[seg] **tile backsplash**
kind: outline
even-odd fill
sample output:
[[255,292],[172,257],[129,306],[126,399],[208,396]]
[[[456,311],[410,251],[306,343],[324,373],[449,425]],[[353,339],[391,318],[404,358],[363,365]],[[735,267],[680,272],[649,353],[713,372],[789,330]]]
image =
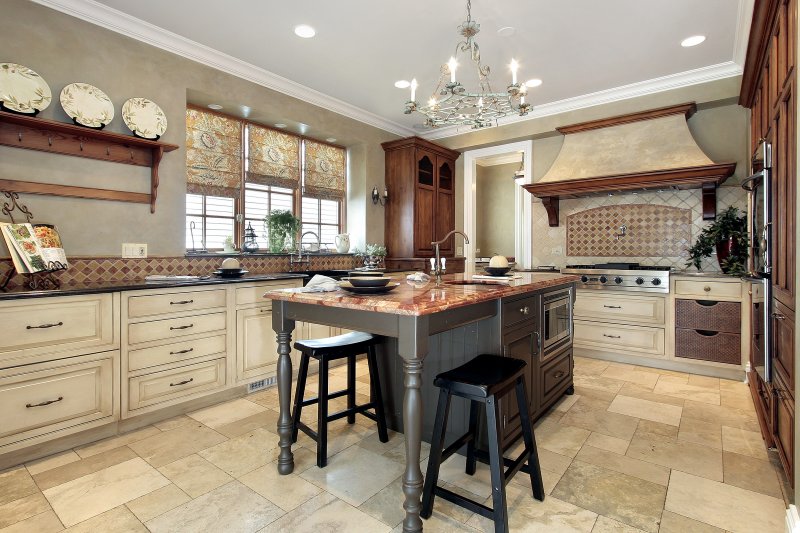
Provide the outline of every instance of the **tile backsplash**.
[[[660,191],[620,194],[560,200],[559,227],[549,227],[546,213],[539,199],[534,198],[533,208],[532,249],[533,265],[551,265],[562,268],[569,264],[581,264],[615,262],[636,262],[653,265],[665,265],[684,270],[687,257],[686,250],[709,222],[702,219],[702,193],[698,190],[666,190]],[[718,214],[731,205],[746,212],[747,200],[746,192],[737,186],[719,187],[717,194],[717,208]],[[608,242],[614,240],[613,233],[632,214],[631,220],[651,221],[664,226],[648,229],[628,223],[628,234],[617,242]],[[703,262],[703,271],[720,271],[714,255]],[[668,242],[655,242],[656,235],[673,235]],[[670,222],[679,226],[675,231],[666,227]],[[688,213],[688,221],[683,217],[682,213]],[[663,210],[664,206],[677,211]],[[688,223],[688,236],[684,226]]]

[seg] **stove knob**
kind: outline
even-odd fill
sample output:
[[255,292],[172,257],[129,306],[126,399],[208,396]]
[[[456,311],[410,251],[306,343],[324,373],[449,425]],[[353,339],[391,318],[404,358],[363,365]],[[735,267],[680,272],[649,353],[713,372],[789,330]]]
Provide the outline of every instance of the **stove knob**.
[[635,283],[638,285],[642,285],[644,283],[644,279],[640,277],[638,277],[637,279],[636,277]]
[[585,275],[584,275],[580,277],[581,281],[581,282],[585,283],[588,282],[588,277]]
[[614,282],[617,284],[621,284],[623,281],[624,280],[620,277],[618,276],[614,278]]
[[607,277],[605,276],[600,276],[599,281],[602,283],[606,283],[607,281]]
[[661,280],[658,278],[653,278],[651,282],[654,286],[658,286],[661,284]]

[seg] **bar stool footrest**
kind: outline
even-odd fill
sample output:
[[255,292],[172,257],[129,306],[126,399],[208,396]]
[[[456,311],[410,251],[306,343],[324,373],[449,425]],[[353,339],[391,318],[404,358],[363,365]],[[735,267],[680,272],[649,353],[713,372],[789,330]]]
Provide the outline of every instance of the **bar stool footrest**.
[[437,485],[434,490],[437,496],[476,513],[489,519],[493,519],[494,515],[494,510],[480,503],[460,495]]
[[369,403],[358,406],[355,406],[351,409],[346,409],[337,412],[328,416],[327,419],[328,422],[334,421],[349,415],[352,414],[360,414],[377,422],[375,415],[366,411],[369,409],[374,408],[374,403]]
[[[349,391],[346,389],[329,394],[327,398],[329,400],[341,397],[346,395]],[[303,400],[300,405],[303,407],[319,403],[319,397],[315,397],[307,400]]]

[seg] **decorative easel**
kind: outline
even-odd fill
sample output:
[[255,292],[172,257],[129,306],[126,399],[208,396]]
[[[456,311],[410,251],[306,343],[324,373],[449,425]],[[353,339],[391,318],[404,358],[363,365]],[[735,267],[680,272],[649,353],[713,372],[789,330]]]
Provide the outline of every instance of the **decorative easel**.
[[[66,270],[67,266],[58,261],[50,261],[47,266],[46,270],[34,273],[22,273],[27,279],[25,285],[32,290],[43,290],[59,288],[61,283],[55,273],[59,271]],[[0,191],[10,201],[4,201],[2,211],[2,213],[8,217],[12,223],[16,223],[13,213],[17,211],[24,216],[27,223],[32,221],[33,215],[25,205],[19,203],[19,197],[18,193],[11,191]],[[0,286],[0,290],[5,291],[8,284],[16,272],[13,268],[5,276],[5,278]]]

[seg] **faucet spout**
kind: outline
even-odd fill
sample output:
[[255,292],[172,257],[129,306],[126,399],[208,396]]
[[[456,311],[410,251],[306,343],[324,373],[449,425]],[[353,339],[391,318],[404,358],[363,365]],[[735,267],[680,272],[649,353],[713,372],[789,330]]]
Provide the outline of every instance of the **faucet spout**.
[[445,237],[438,241],[431,242],[435,249],[435,263],[432,272],[436,277],[437,285],[441,284],[441,277],[444,272],[444,270],[441,265],[440,245],[453,235],[458,234],[462,236],[465,244],[469,244],[469,238],[465,233],[458,230],[451,230]]

